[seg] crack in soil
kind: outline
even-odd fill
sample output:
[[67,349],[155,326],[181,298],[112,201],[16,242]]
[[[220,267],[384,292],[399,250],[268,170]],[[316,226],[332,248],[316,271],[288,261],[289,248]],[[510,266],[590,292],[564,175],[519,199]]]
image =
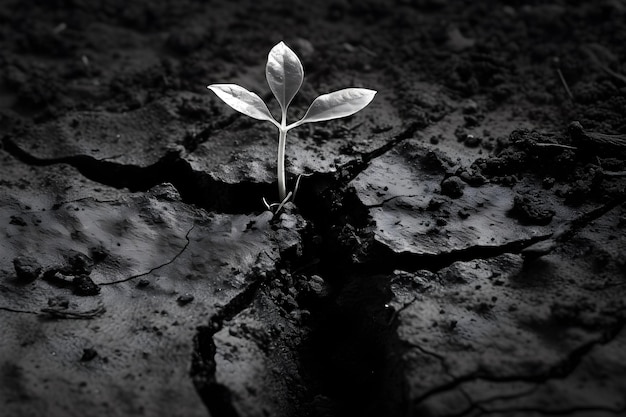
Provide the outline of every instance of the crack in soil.
[[524,391],[513,394],[505,395],[500,395],[496,396],[483,400],[475,402],[472,400],[470,395],[461,388],[461,392],[471,405],[466,409],[458,413],[453,416],[451,415],[447,417],[462,417],[469,414],[478,409],[479,411],[484,412],[485,408],[482,407],[482,405],[486,405],[492,402],[506,400],[512,400],[521,399],[527,396],[532,394],[538,390],[540,386],[536,384],[530,388]]
[[548,253],[561,244],[572,238],[576,233],[592,222],[598,219],[613,209],[626,202],[626,194],[613,199],[609,202],[568,221],[555,232],[509,242],[498,246],[476,245],[461,249],[435,254],[396,253],[381,243],[375,241],[369,261],[361,267],[365,269],[377,268],[381,272],[390,272],[394,269],[402,269],[409,272],[423,269],[435,272],[458,261],[470,261],[478,259],[490,259],[506,253],[522,254],[526,260],[531,260]]
[[106,312],[106,308],[101,305],[93,309],[82,311],[76,311],[63,309],[47,308],[42,308],[39,312],[28,310],[22,310],[5,307],[0,306],[0,310],[20,314],[30,314],[43,316],[55,319],[70,319],[89,320],[101,316]]
[[602,412],[620,415],[626,410],[626,406],[621,408],[599,407],[574,407],[566,409],[551,410],[539,408],[526,407],[495,409],[485,409],[477,407],[481,413],[476,416],[495,414],[501,415],[504,414],[520,415],[516,413],[538,413],[544,415],[556,415],[571,416],[578,412]]
[[126,278],[110,282],[100,283],[96,283],[97,285],[104,286],[112,285],[127,282],[137,278],[149,275],[155,271],[166,266],[171,264],[177,260],[184,252],[188,247],[190,243],[189,237],[191,233],[195,228],[195,224],[188,230],[185,235],[186,243],[176,255],[166,262],[150,269],[149,271],[131,276]]
[[219,417],[235,417],[239,415],[235,409],[229,389],[216,380],[216,364],[215,360],[216,350],[214,335],[224,327],[224,322],[231,320],[252,304],[264,282],[270,279],[270,275],[263,276],[259,274],[253,274],[253,279],[245,289],[220,309],[218,313],[210,319],[209,325],[199,326],[193,341],[194,347],[191,360],[191,368],[189,373],[198,393],[212,416]]
[[[120,164],[83,155],[53,159],[38,158],[21,149],[10,137],[4,137],[3,142],[5,150],[14,157],[28,165],[45,166],[57,164],[67,164],[75,168],[88,179],[117,188],[127,188],[132,191],[147,191],[157,185],[169,182],[177,189],[183,202],[196,205],[211,211],[234,213],[249,213],[257,210],[257,202],[265,195],[271,194],[269,190],[273,184],[247,183],[228,184],[212,179],[209,175],[194,171],[178,152],[170,152],[155,163],[146,167]],[[373,314],[385,319],[373,325],[387,336],[372,340],[365,328],[358,329],[356,337],[364,338],[372,348],[364,349],[345,337],[344,330],[371,313],[363,311],[352,304],[350,309],[340,305],[316,310],[318,324],[330,321],[336,325],[316,325],[310,345],[302,346],[304,350],[318,343],[325,344],[325,340],[342,338],[341,351],[364,354],[360,359],[342,372],[342,380],[354,386],[346,400],[341,398],[340,387],[332,381],[339,375],[315,349],[307,350],[313,352],[313,361],[308,364],[311,374],[318,372],[313,370],[319,363],[325,364],[323,372],[312,377],[311,382],[317,389],[327,392],[326,386],[331,385],[329,394],[340,403],[339,408],[347,410],[358,400],[364,390],[371,393],[377,400],[362,403],[380,405],[385,402],[373,387],[379,387],[384,358],[389,352],[389,340],[393,339],[393,326],[389,326],[386,308]],[[256,276],[246,289],[221,309],[208,325],[199,327],[195,339],[190,375],[199,394],[213,416],[237,416],[228,388],[216,380],[215,346],[214,335],[222,329],[225,322],[235,317],[253,302],[266,277]],[[422,125],[413,123],[380,148],[364,154],[343,166],[334,174],[314,174],[312,179],[306,181],[310,192],[303,192],[305,205],[318,206],[315,201],[328,190],[342,194],[346,185],[369,165],[370,161],[384,154],[406,139],[411,138]],[[147,275],[175,261],[189,245],[189,235],[193,229],[193,225],[185,235],[187,243],[172,259],[143,273],[99,285],[114,285]],[[381,308],[390,295],[377,289],[357,288],[363,297],[376,297],[376,308]],[[333,263],[338,260],[347,265],[347,258],[331,256],[324,259],[324,268],[332,267]],[[363,363],[369,363],[368,371],[363,374]],[[198,135],[209,135],[214,126]],[[198,142],[185,145],[191,150]],[[346,319],[336,320],[337,316],[347,315]],[[336,288],[345,286],[345,281]],[[319,221],[319,216],[312,217]]]
[[409,198],[418,197],[419,195],[412,194],[410,195],[396,195],[383,200],[380,202],[375,204],[367,205],[365,206],[369,209],[376,208],[380,208],[392,201],[399,198]]
[[243,181],[236,183],[227,183],[214,178],[209,174],[193,170],[190,164],[182,158],[179,152],[171,151],[151,165],[144,167],[122,164],[98,159],[85,155],[51,159],[42,159],[34,156],[23,150],[10,137],[4,137],[3,142],[4,149],[15,158],[26,164],[36,166],[48,166],[58,164],[66,164],[75,168],[85,177],[93,181],[119,189],[126,188],[132,192],[145,191],[164,183],[171,183],[180,193],[183,202],[205,208],[206,210],[221,213],[242,214],[259,211],[261,200],[263,196],[272,194],[274,184]]
[[[334,174],[314,174],[303,183],[300,195],[302,216],[312,225],[312,236],[303,236],[304,255],[287,268],[294,273],[303,269],[321,274],[332,288],[324,302],[303,306],[311,310],[311,336],[302,344],[301,363],[306,371],[309,391],[330,397],[336,404],[337,416],[358,409],[364,415],[397,415],[409,402],[397,353],[405,349],[399,342],[393,313],[384,307],[390,296],[390,279],[385,275],[396,269],[411,271],[423,269],[435,271],[459,261],[491,258],[507,253],[521,253],[538,243],[551,240],[562,244],[579,230],[626,200],[623,196],[568,222],[560,231],[492,246],[478,245],[445,253],[419,255],[394,252],[374,239],[368,207],[359,201],[349,183],[368,167],[369,163],[415,135],[424,124],[412,123],[384,145],[364,154],[342,166]],[[228,184],[196,171],[176,152],[170,152],[154,164],[146,167],[119,164],[82,155],[48,160],[37,158],[24,151],[6,136],[3,141],[5,150],[24,163],[41,166],[69,164],[90,180],[118,188],[127,188],[133,191],[146,191],[157,185],[169,182],[179,191],[183,202],[196,205],[211,211],[230,213],[248,213],[258,211],[260,198],[270,194],[274,184],[244,182]],[[234,318],[253,303],[268,276],[252,275],[252,280],[244,290],[223,307],[207,326],[200,326],[195,336],[190,375],[199,394],[212,415],[219,417],[238,417],[228,388],[216,380],[215,344],[214,335],[223,329],[225,322]],[[429,398],[458,388],[470,381],[542,383],[553,378],[563,378],[570,374],[595,345],[609,343],[623,327],[623,322],[607,335],[575,349],[565,360],[543,374],[499,377],[477,373],[455,378],[450,383],[434,388],[417,399],[416,405]],[[147,275],[175,261],[188,247],[193,226],[185,234],[186,244],[172,259],[143,273],[101,285],[113,285]],[[211,126],[184,146],[193,150],[219,126]],[[447,370],[444,356],[414,346],[424,353],[438,358]],[[497,412],[474,404],[473,408],[485,413]],[[325,248],[315,241],[321,235]]]
[[357,199],[348,183],[368,166],[369,161],[383,154],[414,134],[419,126],[414,124],[384,146],[343,167],[326,187],[317,187],[315,193],[304,193],[304,204],[300,205],[302,215],[311,226],[303,237],[303,255],[290,266],[295,274],[320,275],[329,288],[328,294],[321,299],[299,301],[302,307],[311,312],[308,335],[300,347],[300,358],[310,395],[330,399],[332,410],[323,415],[361,415],[366,416],[385,415],[398,416],[407,403],[407,392],[396,353],[400,351],[393,311],[386,306],[391,297],[390,279],[373,271],[362,271],[355,269],[354,254],[361,245],[367,246],[367,233],[365,229],[369,221],[369,212]]
[[[624,328],[626,321],[622,319],[616,323],[613,327],[603,332],[601,336],[584,344],[573,350],[560,362],[556,364],[544,372],[535,374],[523,375],[497,376],[485,374],[477,372],[466,375],[453,377],[454,379],[447,383],[429,390],[414,400],[414,404],[418,405],[430,398],[437,395],[441,395],[454,390],[461,388],[464,383],[479,380],[495,383],[525,382],[541,384],[553,379],[562,379],[566,378],[575,370],[585,357],[596,345],[606,345],[615,339]],[[445,364],[445,358],[433,355]]]
[[26,314],[32,314],[36,315],[39,314],[38,312],[27,310],[14,309],[12,308],[0,306],[0,310],[9,312],[13,313]]
[[417,122],[412,122],[393,138],[383,145],[369,152],[361,154],[360,157],[343,165],[337,172],[335,180],[341,185],[345,186],[368,167],[371,161],[385,154],[404,141],[413,137],[417,131],[425,127],[423,123]]
[[[367,282],[377,276],[382,277],[396,269],[411,271],[423,269],[435,271],[457,262],[493,258],[506,253],[519,254],[537,243],[553,239],[560,243],[567,241],[580,230],[625,201],[623,196],[570,220],[556,232],[510,242],[496,246],[475,246],[451,252],[431,255],[397,254],[374,240],[369,221],[368,209],[350,192],[349,181],[342,181],[342,176],[338,175],[336,182],[302,206],[303,215],[314,227],[328,247],[311,249],[312,241],[305,246],[308,250],[309,262],[303,261],[305,265],[315,264],[315,269],[334,289],[325,306],[310,310],[318,325],[312,331],[313,337],[303,349],[311,348],[318,360],[311,361],[326,369],[315,376],[317,383],[331,386],[329,395],[334,398],[341,395],[343,400],[341,411],[354,411],[355,403],[350,396],[349,387],[357,385],[360,399],[366,391],[368,400],[360,403],[364,415],[373,410],[380,412],[388,398],[383,398],[380,393],[368,390],[384,381],[398,388],[396,399],[399,411],[407,405],[408,397],[403,387],[403,381],[383,375],[386,370],[399,365],[392,357],[405,348],[397,339],[395,327],[389,325],[386,333],[371,323],[367,331],[358,329],[359,320],[369,317],[375,321],[389,313],[381,309],[367,310],[351,304],[346,312],[337,302],[343,298],[361,305],[383,305],[386,301],[384,293],[389,290],[390,280],[386,278],[379,279],[378,287],[368,287]],[[493,382],[526,382],[539,384],[554,378],[564,378],[572,372],[595,345],[608,343],[617,336],[624,323],[620,323],[601,337],[570,352],[566,359],[543,374],[523,376],[498,377],[476,374],[454,379],[451,383],[434,389],[421,398],[418,403],[431,396],[460,387],[466,382],[481,379]],[[370,379],[357,372],[350,373],[328,359],[341,354],[341,337],[352,328],[351,339],[344,351],[362,349],[369,344],[378,354],[358,360],[359,365],[377,367],[376,377]],[[359,248],[369,248],[358,261],[353,260],[354,246],[348,244],[352,236],[357,239]],[[348,167],[350,175],[345,178],[353,178],[367,166],[365,158],[359,163],[355,163]],[[443,366],[447,368],[443,356],[424,351],[442,361]],[[385,336],[367,338],[367,332]],[[350,320],[341,319],[347,314],[353,314]],[[333,392],[333,382],[341,393]],[[321,348],[325,345],[332,345],[331,350]],[[376,302],[369,299],[378,293]],[[393,323],[393,315],[387,323]]]
[[314,198],[320,198],[326,191],[337,192],[345,187],[355,178],[369,166],[370,162],[388,152],[406,140],[412,138],[417,131],[424,128],[424,123],[412,122],[394,137],[381,146],[371,151],[360,154],[354,159],[338,167],[335,173],[315,173],[306,176],[304,181],[301,182],[298,193],[299,201],[304,201],[304,204],[299,204],[305,211],[310,212],[310,210],[306,210],[305,206],[317,206]]
[[[151,188],[164,183],[171,183],[180,193],[183,202],[221,213],[242,214],[259,211],[263,196],[273,195],[275,183],[257,183],[249,181],[240,181],[236,183],[228,183],[214,178],[209,174],[194,170],[178,151],[170,151],[153,164],[144,167],[117,163],[84,155],[47,159],[38,158],[24,150],[9,136],[5,136],[2,141],[3,148],[12,156],[24,163],[35,166],[48,166],[58,164],[66,164],[75,168],[85,177],[93,181],[119,189],[126,188],[133,192],[147,191]],[[372,160],[384,154],[403,141],[412,137],[423,124],[412,123],[384,145],[364,154],[342,166],[334,174],[312,174],[313,184],[303,185],[301,194],[308,193],[318,194],[320,190],[338,182],[345,185],[365,169]],[[206,129],[198,135],[206,140],[214,130],[228,125],[234,122],[236,114],[219,124]],[[186,149],[193,149],[203,141],[184,145]]]
[[[488,259],[497,257],[506,253],[519,254],[525,248],[538,242],[549,239],[552,235],[551,233],[513,241],[504,244],[495,246],[483,245],[476,245],[461,249],[435,254],[396,253],[379,243],[375,244],[375,253],[371,261],[367,262],[363,267],[368,269],[374,267],[381,268],[385,271],[390,272],[395,269],[400,269],[410,272],[421,270],[427,270],[435,272],[456,262],[465,262],[480,259]],[[381,262],[382,258],[386,260],[384,264]]]
[[88,320],[96,318],[101,316],[106,313],[106,309],[102,304],[92,309],[81,311],[75,311],[58,308],[43,308],[40,310],[42,315],[43,314],[50,318],[59,319],[69,319]]
[[[516,394],[497,396],[481,401],[472,403],[471,397],[466,392],[462,391],[466,398],[471,404],[468,408],[456,414],[446,416],[449,417],[458,417],[469,416],[476,417],[484,415],[496,414],[500,415],[509,413],[515,415],[520,412],[531,413],[537,413],[545,415],[572,415],[578,412],[601,412],[615,414],[620,414],[626,411],[626,406],[619,408],[615,408],[599,406],[591,407],[573,407],[565,409],[548,409],[527,407],[523,408],[519,407],[515,408],[488,408],[489,403],[504,400],[514,400],[523,398],[535,392],[539,389],[539,385],[536,385],[525,391]],[[479,414],[474,413],[478,411]]]

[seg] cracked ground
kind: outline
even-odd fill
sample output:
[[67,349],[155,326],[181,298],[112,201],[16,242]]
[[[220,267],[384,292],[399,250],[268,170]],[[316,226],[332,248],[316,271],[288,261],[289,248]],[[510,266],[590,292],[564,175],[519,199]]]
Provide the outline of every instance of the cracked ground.
[[[50,416],[311,417],[358,416],[421,417],[626,416],[626,99],[626,5],[620,0],[585,2],[394,0],[294,2],[280,1],[21,1],[3,0],[0,9],[0,245],[0,415],[10,417]],[[282,40],[298,54],[305,68],[305,83],[291,105],[290,120],[298,118],[317,95],[350,86],[378,90],[373,103],[352,117],[293,129],[287,138],[287,178],[291,188],[302,173],[297,199],[276,216],[264,210],[262,199],[276,201],[276,128],[234,113],[204,88],[211,83],[237,83],[261,95],[276,114],[278,109],[263,76],[269,48]]]

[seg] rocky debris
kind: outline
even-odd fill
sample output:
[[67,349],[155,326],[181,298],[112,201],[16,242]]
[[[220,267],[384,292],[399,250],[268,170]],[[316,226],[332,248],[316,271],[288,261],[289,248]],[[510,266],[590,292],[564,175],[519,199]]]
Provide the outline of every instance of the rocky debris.
[[88,276],[91,272],[94,266],[94,261],[88,256],[81,253],[74,253],[69,255],[66,262],[66,267],[62,268],[62,272],[66,275],[84,275]]
[[72,281],[72,290],[75,295],[84,296],[93,296],[99,294],[101,289],[98,285],[94,283],[92,279],[87,275],[79,275],[74,277]]
[[42,267],[36,259],[30,256],[19,256],[13,259],[13,263],[17,277],[21,280],[27,281],[31,281],[37,279],[40,275],[42,271]]
[[329,289],[327,285],[322,277],[318,275],[311,275],[304,283],[304,288],[300,292],[301,296],[309,296],[313,297],[317,299],[321,299],[329,295]]
[[172,201],[180,201],[181,197],[177,189],[170,183],[166,183],[164,184],[160,184],[150,189],[149,193],[155,196],[158,200],[174,202]]
[[445,179],[441,182],[441,193],[452,198],[458,198],[462,196],[465,185],[463,181],[457,176],[452,176]]
[[[302,239],[301,235],[307,224],[302,217],[297,214],[297,209],[293,203],[287,203],[283,208],[276,218],[272,220],[272,228],[276,233],[276,243],[278,244],[281,255],[285,260],[292,258],[295,259],[302,256]],[[265,217],[270,213],[264,213]]]
[[479,137],[472,134],[467,134],[464,141],[463,140],[464,145],[470,148],[476,148],[480,146],[482,142],[482,138]]
[[540,225],[546,225],[550,223],[555,214],[555,211],[547,207],[545,201],[541,196],[528,195],[518,195],[514,196],[513,207],[511,211],[513,215],[523,222]]
[[466,183],[471,186],[477,187],[486,184],[488,181],[484,176],[470,168],[460,168],[457,172],[458,177]]

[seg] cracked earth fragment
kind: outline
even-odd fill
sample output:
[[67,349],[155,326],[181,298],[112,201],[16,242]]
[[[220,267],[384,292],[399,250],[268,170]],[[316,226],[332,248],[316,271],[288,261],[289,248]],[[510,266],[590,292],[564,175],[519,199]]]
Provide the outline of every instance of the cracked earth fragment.
[[370,208],[370,213],[376,225],[374,233],[375,239],[395,253],[410,253],[420,255],[433,255],[465,249],[475,246],[497,246],[521,239],[530,239],[552,233],[558,225],[574,216],[574,210],[561,205],[551,224],[545,226],[520,224],[511,219],[511,212],[514,206],[515,192],[509,188],[494,184],[487,184],[476,187],[466,186],[461,194],[451,196],[444,193],[442,181],[458,169],[447,156],[430,151],[416,141],[406,141],[387,154],[376,159],[352,182],[361,201]]
[[[76,390],[83,392],[92,412],[104,415],[126,415],[138,413],[201,416],[205,411],[188,374],[188,365],[193,349],[195,327],[206,323],[234,298],[256,282],[261,272],[274,269],[279,250],[272,240],[268,219],[255,216],[210,214],[181,202],[171,185],[164,185],[148,193],[134,194],[91,183],[75,175],[65,178],[66,184],[77,189],[69,192],[65,203],[47,204],[25,215],[23,207],[30,207],[31,193],[3,195],[0,221],[8,227],[0,252],[0,306],[5,332],[0,344],[4,383],[14,389],[2,391],[4,410],[11,415],[51,413],[57,415],[78,415],[84,412],[76,403]],[[43,270],[42,277],[25,283],[14,276],[13,259],[26,253],[36,257]],[[89,296],[75,296],[67,286],[72,280],[71,273],[86,273],[101,290]],[[54,184],[39,179],[68,169],[60,166],[36,167],[28,181],[45,195]],[[102,201],[92,198],[73,198],[72,193],[88,192],[97,195],[96,187],[117,198]],[[92,259],[89,267],[65,266],[68,259],[79,259]],[[53,386],[56,391],[55,402],[42,401]],[[54,280],[47,278],[45,271],[62,271]],[[96,405],[87,399],[96,391],[101,400]],[[19,312],[45,313],[45,319]],[[75,327],[74,322],[81,317],[87,325]],[[94,353],[82,362],[85,349]],[[19,213],[24,222],[10,222]],[[132,380],[135,389],[129,390],[127,380]],[[34,398],[27,402],[17,400],[25,397]],[[30,346],[26,355],[20,347]]]
[[[608,353],[623,348],[624,338],[622,329],[626,321],[622,290],[616,292],[607,287],[601,303],[587,303],[586,289],[592,282],[605,280],[591,265],[577,262],[575,275],[563,266],[569,263],[569,252],[583,243],[597,250],[602,246],[581,237],[567,244],[557,253],[529,265],[516,255],[502,255],[496,258],[456,263],[435,273],[397,274],[391,284],[395,295],[392,303],[398,310],[398,334],[404,346],[404,362],[409,368],[405,376],[408,386],[408,393],[414,412],[437,416],[472,415],[482,412],[495,415],[527,411],[558,413],[563,410],[616,413],[625,407],[619,388],[625,381],[616,381],[608,386],[599,387],[584,381],[594,369],[623,368],[618,355]],[[418,299],[406,306],[407,288],[420,288]],[[619,265],[604,266],[606,275],[611,275]],[[614,217],[600,220],[600,228],[609,226]],[[543,292],[535,291],[539,285]]]

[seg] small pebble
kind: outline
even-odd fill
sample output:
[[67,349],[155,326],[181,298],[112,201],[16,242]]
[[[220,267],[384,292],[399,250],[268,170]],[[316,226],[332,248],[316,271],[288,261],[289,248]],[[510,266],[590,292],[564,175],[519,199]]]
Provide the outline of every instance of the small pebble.
[[453,198],[458,198],[462,196],[465,185],[463,181],[457,176],[452,176],[442,181],[441,186],[441,190],[442,194],[446,195]]
[[320,297],[326,295],[327,291],[327,287],[325,282],[322,277],[316,275],[312,275],[308,282],[309,288],[312,293]]
[[194,300],[194,296],[193,295],[189,293],[185,293],[185,294],[179,296],[177,299],[178,304],[182,306],[188,304]]
[[150,282],[149,280],[144,278],[144,279],[139,280],[138,284],[137,282],[137,287],[140,288],[144,288],[148,286]]
[[477,147],[481,144],[482,140],[480,137],[475,136],[471,134],[468,134],[465,139],[464,144],[468,147],[473,148]]

